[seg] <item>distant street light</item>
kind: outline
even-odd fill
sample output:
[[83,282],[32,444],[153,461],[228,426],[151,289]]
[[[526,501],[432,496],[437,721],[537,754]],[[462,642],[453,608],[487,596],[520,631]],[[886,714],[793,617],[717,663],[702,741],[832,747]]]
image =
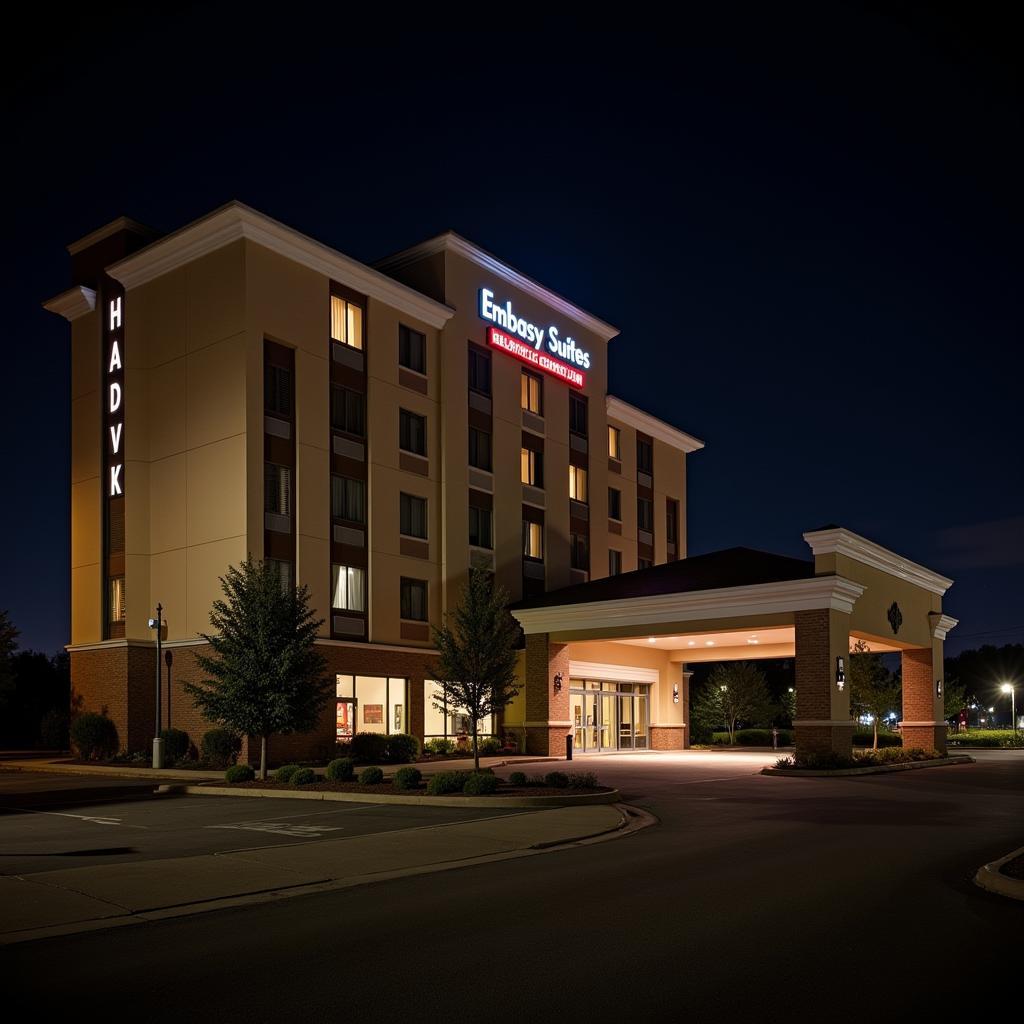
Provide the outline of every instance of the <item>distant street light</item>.
[[1017,721],[1015,711],[1015,687],[1009,682],[1004,682],[1000,687],[1001,692],[1010,694],[1011,698],[1011,723],[1013,731],[1013,735],[1014,743],[1016,744]]

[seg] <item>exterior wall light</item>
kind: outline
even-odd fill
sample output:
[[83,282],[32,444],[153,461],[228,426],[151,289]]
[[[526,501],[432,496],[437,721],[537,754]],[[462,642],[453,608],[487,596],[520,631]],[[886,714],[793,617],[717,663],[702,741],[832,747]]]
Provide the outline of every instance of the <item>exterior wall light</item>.
[[562,689],[563,676],[562,673],[555,673],[553,680],[553,689],[555,693],[560,693]]
[[672,691],[672,699],[674,704],[679,704],[679,688],[678,684],[674,684]]
[[943,692],[942,685],[942,680],[937,678],[936,683],[936,696],[941,697]]
[[841,655],[836,657],[836,682],[837,688],[841,691],[845,688],[845,670],[843,657]]

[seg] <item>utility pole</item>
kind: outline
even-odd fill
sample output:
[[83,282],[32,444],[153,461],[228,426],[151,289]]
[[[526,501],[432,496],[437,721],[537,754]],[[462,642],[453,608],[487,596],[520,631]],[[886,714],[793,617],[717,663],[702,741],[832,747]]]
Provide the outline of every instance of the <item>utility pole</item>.
[[163,767],[163,742],[161,736],[161,689],[162,669],[161,665],[162,621],[162,606],[159,602],[156,607],[157,617],[149,620],[149,627],[156,630],[156,680],[155,703],[155,733],[153,741],[152,762],[152,767],[158,769]]

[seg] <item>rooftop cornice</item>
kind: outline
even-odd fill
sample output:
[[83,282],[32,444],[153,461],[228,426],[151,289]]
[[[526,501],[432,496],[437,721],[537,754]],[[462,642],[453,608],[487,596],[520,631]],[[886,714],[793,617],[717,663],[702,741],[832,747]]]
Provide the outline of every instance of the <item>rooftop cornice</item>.
[[564,315],[606,342],[620,334],[619,329],[601,320],[569,300],[520,272],[492,254],[454,232],[448,231],[377,262],[376,267],[387,272],[397,270],[414,262],[443,251],[453,253],[482,267],[490,273]]
[[77,285],[55,296],[43,303],[43,308],[50,312],[63,317],[70,322],[94,310],[96,305],[96,292],[92,289],[81,285]]
[[452,309],[374,269],[323,244],[241,203],[233,202],[186,226],[107,268],[109,274],[127,288],[134,288],[241,239],[249,240],[403,312],[435,328],[441,328],[455,314]]
[[66,248],[70,255],[74,255],[91,246],[120,231],[130,231],[139,235],[152,237],[157,234],[155,230],[128,217],[121,216],[77,240],[69,244]]
[[928,569],[844,528],[834,527],[826,529],[804,533],[803,537],[816,557],[820,554],[839,554],[870,566],[940,596],[944,595],[954,581]]
[[606,411],[608,417],[633,427],[671,446],[690,454],[705,447],[704,442],[611,395],[606,395]]
[[936,612],[930,612],[929,615],[933,633],[933,637],[940,640],[945,640],[948,633],[955,628],[959,620],[945,614]]

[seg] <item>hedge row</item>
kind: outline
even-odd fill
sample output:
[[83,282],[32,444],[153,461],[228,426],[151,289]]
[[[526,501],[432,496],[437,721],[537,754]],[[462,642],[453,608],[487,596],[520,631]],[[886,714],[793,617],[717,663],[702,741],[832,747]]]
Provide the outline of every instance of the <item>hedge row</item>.
[[[743,746],[772,746],[772,730],[768,728],[746,728],[735,731],[736,745]],[[780,746],[792,746],[793,738],[792,730],[781,728],[778,731],[778,742]],[[729,745],[730,741],[728,732],[713,732],[711,741],[713,745]]]

